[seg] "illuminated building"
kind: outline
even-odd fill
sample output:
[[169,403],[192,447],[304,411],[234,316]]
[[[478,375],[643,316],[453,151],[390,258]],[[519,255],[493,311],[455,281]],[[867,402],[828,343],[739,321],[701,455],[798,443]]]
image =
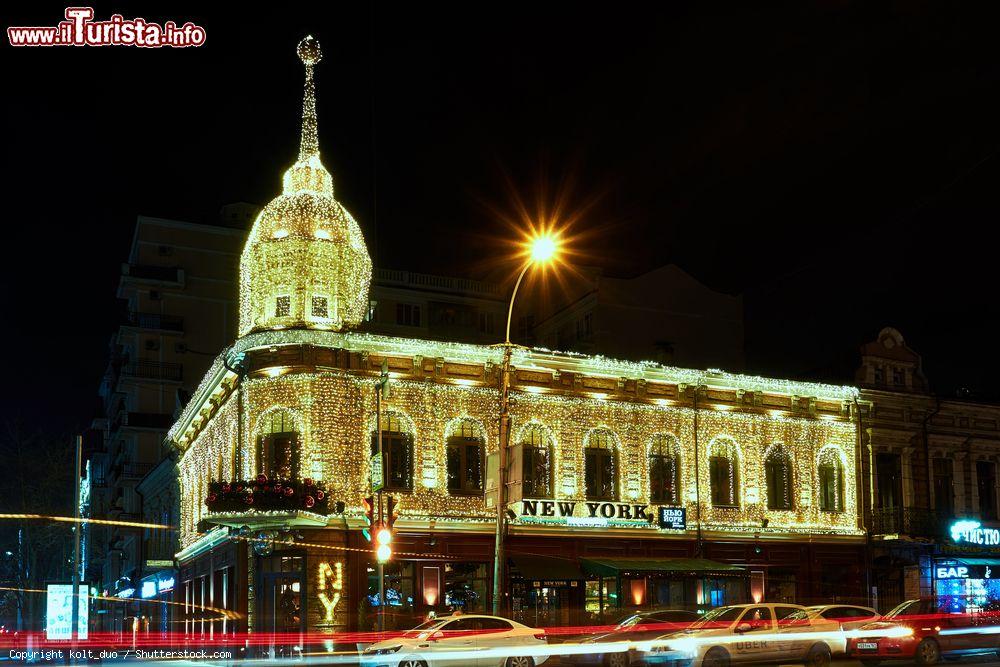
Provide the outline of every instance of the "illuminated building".
[[[392,386],[382,414],[386,491],[400,502],[385,598],[401,625],[431,610],[488,608],[496,497],[489,493],[498,441],[500,347],[392,336],[356,330],[372,269],[356,223],[337,201],[317,148],[313,70],[319,47],[307,39],[299,49],[307,68],[302,153],[285,177],[283,193],[256,219],[240,267],[241,336],[218,356],[168,435],[180,454],[181,513],[178,585],[190,619],[184,629],[195,634],[222,630],[197,612],[237,582],[234,604],[256,630],[288,632],[372,627],[372,550],[362,533],[375,425],[375,382],[385,362]],[[833,595],[861,599],[864,538],[858,515],[858,430],[854,388],[679,368],[536,349],[515,349],[512,358],[512,496],[509,540],[511,615],[532,624],[565,624],[591,617],[617,617],[623,609],[672,604],[699,607],[765,597],[810,601]],[[675,526],[660,526],[661,508]]]

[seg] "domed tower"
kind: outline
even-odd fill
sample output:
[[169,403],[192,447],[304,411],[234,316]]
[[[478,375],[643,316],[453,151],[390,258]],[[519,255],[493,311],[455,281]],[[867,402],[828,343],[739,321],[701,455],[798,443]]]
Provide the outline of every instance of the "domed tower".
[[313,68],[322,58],[319,42],[309,35],[298,44],[297,53],[306,67],[300,148],[298,159],[283,175],[283,192],[264,208],[253,225],[241,257],[240,268],[240,336],[262,330],[297,328],[345,330],[359,324],[367,313],[372,264],[358,223],[334,197],[333,178],[320,161]]

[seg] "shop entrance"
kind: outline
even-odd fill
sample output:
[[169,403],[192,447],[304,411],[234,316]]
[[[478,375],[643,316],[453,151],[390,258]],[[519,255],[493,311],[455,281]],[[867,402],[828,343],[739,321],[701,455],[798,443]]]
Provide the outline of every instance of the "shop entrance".
[[304,591],[305,583],[304,556],[296,555],[275,554],[260,559],[260,569],[256,611],[258,619],[257,626],[267,639],[261,650],[262,658],[300,657],[306,618]]
[[542,587],[540,588],[528,588],[527,595],[523,597],[524,603],[522,610],[522,618],[528,619],[524,623],[536,627],[570,626],[570,614],[572,606],[570,589],[566,587]]

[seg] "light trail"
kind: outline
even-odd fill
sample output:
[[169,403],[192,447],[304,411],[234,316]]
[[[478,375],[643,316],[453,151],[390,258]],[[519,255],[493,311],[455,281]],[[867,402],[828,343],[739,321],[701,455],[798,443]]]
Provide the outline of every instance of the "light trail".
[[157,529],[170,530],[177,530],[177,527],[173,526],[150,523],[87,518],[81,518],[43,515],[37,514],[0,514],[0,520],[6,519],[11,520],[19,519],[24,520],[44,520],[67,523],[86,523],[93,524]]

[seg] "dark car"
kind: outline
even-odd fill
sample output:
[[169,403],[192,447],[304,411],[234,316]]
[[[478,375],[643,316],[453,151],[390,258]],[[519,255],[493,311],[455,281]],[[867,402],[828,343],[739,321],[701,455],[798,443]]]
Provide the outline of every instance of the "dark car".
[[850,657],[861,660],[867,667],[886,660],[913,660],[919,665],[933,665],[945,657],[996,652],[1000,646],[1000,638],[992,631],[997,624],[997,613],[988,611],[976,613],[951,613],[932,597],[903,602],[877,621],[862,625],[847,642],[847,650]]
[[630,659],[627,642],[651,639],[670,632],[684,629],[699,617],[697,613],[683,610],[662,610],[647,612],[637,612],[626,617],[609,631],[599,633],[580,641],[581,646],[618,642],[622,642],[622,651],[605,651],[598,650],[564,655],[563,660],[575,665],[604,665],[608,667],[628,667]]

